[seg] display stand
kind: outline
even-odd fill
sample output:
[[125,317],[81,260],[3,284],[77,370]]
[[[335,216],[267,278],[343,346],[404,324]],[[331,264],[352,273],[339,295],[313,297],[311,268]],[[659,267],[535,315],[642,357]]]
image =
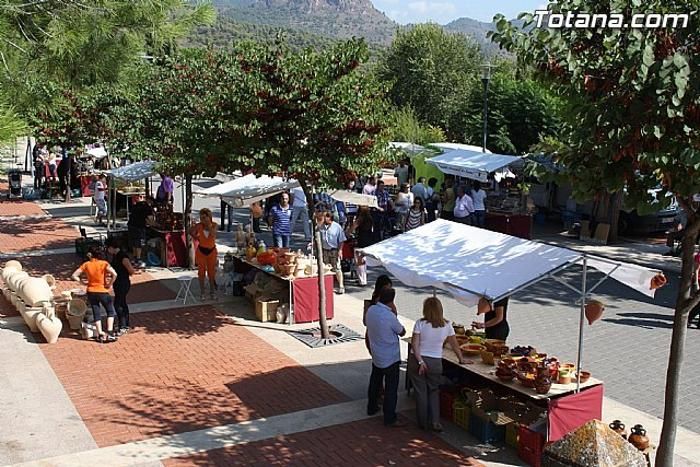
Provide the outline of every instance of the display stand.
[[[285,277],[275,272],[266,271],[258,264],[240,257],[234,257],[234,271],[240,273],[244,274],[253,269],[266,274],[269,276],[286,283],[289,292],[290,314],[290,324],[309,323],[314,322],[319,320],[319,303],[318,276],[295,278]],[[334,315],[334,300],[333,287],[334,275],[331,273],[327,273],[324,279],[324,283],[326,294],[326,319],[333,319]]]
[[487,212],[486,217],[486,229],[525,239],[532,239],[533,222],[531,214],[497,212]]

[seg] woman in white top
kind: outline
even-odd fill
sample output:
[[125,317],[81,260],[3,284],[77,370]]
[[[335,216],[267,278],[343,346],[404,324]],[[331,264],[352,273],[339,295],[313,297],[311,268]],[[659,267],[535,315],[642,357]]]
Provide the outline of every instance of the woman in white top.
[[439,387],[442,376],[442,360],[444,343],[446,339],[462,364],[464,361],[451,323],[444,319],[442,304],[436,297],[430,297],[424,301],[423,310],[423,318],[415,323],[412,339],[412,352],[409,356],[408,365],[408,374],[416,393],[417,422],[421,428],[436,431],[443,431],[439,421]]
[[474,209],[474,214],[473,225],[480,227],[485,227],[485,222],[486,214],[485,199],[487,198],[487,194],[483,189],[481,183],[477,181],[473,183],[473,188],[471,191],[471,197],[473,201]]
[[409,209],[414,205],[414,195],[409,189],[409,185],[405,183],[400,186],[400,190],[398,194],[394,205],[397,215],[397,225],[402,232],[405,226],[405,222]]

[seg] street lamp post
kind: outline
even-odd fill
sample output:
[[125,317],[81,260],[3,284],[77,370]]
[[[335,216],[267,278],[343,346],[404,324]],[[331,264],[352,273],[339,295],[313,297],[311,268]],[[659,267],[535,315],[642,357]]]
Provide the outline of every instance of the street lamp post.
[[481,80],[483,85],[484,91],[483,119],[483,138],[482,151],[486,153],[486,149],[488,130],[488,94],[489,84],[491,76],[491,67],[492,67],[490,63],[487,63],[481,66]]

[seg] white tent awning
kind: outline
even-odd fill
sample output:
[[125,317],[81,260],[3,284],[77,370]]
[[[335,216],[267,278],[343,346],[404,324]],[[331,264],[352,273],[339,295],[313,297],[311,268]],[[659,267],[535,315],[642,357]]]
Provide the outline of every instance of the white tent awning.
[[[454,143],[444,142],[442,143],[430,143],[429,146],[437,148],[445,152],[455,150],[464,150],[478,152],[484,152],[482,147],[473,145],[458,143]],[[487,147],[485,153],[491,154],[491,152]]]
[[250,205],[255,202],[291,189],[300,186],[296,180],[285,180],[280,177],[263,176],[259,177],[253,174],[251,174],[202,190],[196,191],[195,194],[202,196],[215,197],[219,197],[237,207],[245,207]]
[[130,182],[132,182],[144,179],[154,175],[155,171],[155,162],[151,161],[140,161],[129,165],[105,171],[105,174],[114,178]]
[[100,146],[100,147],[91,148],[86,151],[87,154],[97,159],[101,159],[107,156],[107,152],[105,148]]
[[[569,249],[545,244],[444,220],[438,220],[361,250],[366,257],[369,266],[382,266],[404,284],[413,287],[433,287],[448,292],[460,302],[469,306],[475,305],[481,295],[489,299],[498,299],[509,295],[558,271],[583,260],[584,254]],[[612,272],[611,277],[649,296],[654,297],[654,291],[650,289],[650,280],[660,272],[637,266],[595,257],[587,256],[587,265],[606,273]]]
[[376,196],[362,194],[345,190],[338,190],[328,193],[335,200],[359,206],[365,206],[369,207],[374,208],[378,207],[377,200]]
[[403,151],[412,155],[420,153],[429,150],[423,146],[416,144],[408,142],[390,142],[389,147],[393,149],[398,149]]
[[492,154],[475,151],[456,149],[426,160],[426,162],[436,166],[441,171],[444,173],[476,180],[486,182],[489,174],[503,168],[520,160],[519,157],[506,155]]

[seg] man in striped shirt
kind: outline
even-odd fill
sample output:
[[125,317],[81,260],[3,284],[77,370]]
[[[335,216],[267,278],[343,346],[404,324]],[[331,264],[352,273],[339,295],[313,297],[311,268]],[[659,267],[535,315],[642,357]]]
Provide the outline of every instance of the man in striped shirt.
[[272,225],[273,242],[275,247],[281,247],[285,248],[289,247],[291,240],[291,221],[292,211],[289,202],[290,197],[288,193],[282,193],[280,197],[279,203],[271,208],[268,221],[268,225]]

